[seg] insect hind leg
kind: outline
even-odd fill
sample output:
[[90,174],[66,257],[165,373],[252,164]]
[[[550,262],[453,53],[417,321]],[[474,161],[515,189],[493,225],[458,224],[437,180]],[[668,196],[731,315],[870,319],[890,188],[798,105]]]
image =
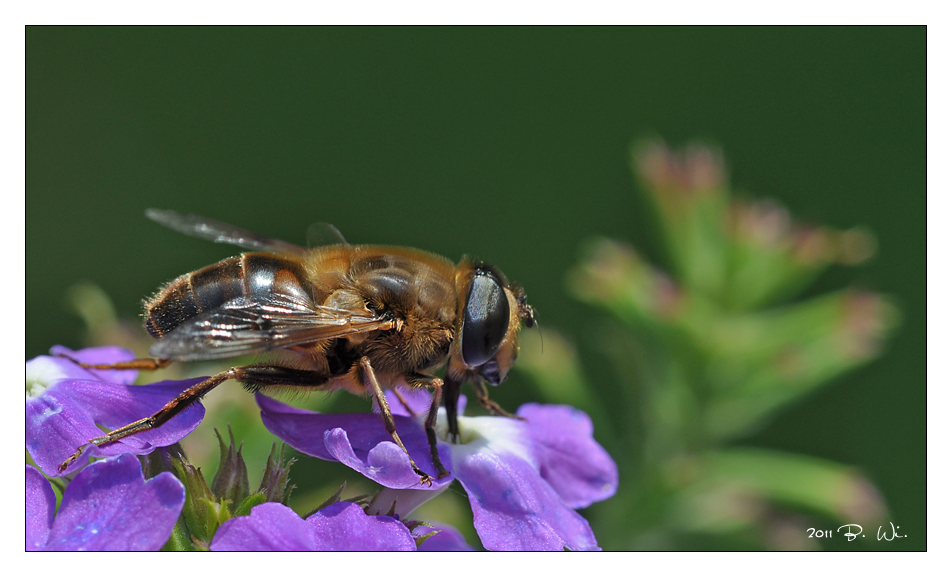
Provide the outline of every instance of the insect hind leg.
[[161,409],[152,415],[114,430],[102,436],[90,439],[79,448],[59,466],[60,473],[81,456],[85,448],[91,445],[99,446],[111,443],[147,430],[158,428],[185,409],[200,399],[208,392],[223,382],[234,377],[235,369],[230,369],[202,381],[185,390],[170,401]]
[[290,389],[299,388],[319,388],[327,384],[330,378],[328,373],[318,371],[297,369],[276,365],[249,365],[233,369],[236,373],[235,379],[241,382],[244,388],[249,392],[253,393],[284,388]]
[[[102,436],[90,439],[58,467],[61,472],[82,455],[85,448],[91,445],[99,446],[111,443],[147,430],[158,428],[185,409],[199,400],[207,393],[223,382],[230,379],[238,380],[249,390],[254,391],[273,386],[300,387],[317,387],[327,382],[327,376],[321,373],[268,365],[252,365],[235,367],[204,380],[187,389],[168,402],[162,409],[150,416],[114,430]],[[113,365],[107,366],[94,366],[90,368],[117,368]]]
[[104,364],[88,363],[82,362],[66,354],[61,353],[56,356],[69,360],[85,369],[104,370],[157,370],[165,367],[172,363],[173,359],[144,358],[121,362]]

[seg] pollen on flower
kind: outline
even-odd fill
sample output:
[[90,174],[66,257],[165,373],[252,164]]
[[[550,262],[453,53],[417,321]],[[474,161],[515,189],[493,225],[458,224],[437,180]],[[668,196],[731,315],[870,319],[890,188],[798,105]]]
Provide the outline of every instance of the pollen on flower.
[[30,376],[27,374],[26,387],[26,399],[36,398],[45,391],[48,387],[46,383],[40,380],[31,380]]

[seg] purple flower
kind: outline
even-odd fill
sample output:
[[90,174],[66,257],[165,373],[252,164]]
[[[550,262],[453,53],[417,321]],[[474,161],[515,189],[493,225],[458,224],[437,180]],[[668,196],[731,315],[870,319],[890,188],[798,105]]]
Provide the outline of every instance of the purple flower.
[[66,488],[58,512],[54,515],[56,500],[50,484],[38,469],[26,465],[26,550],[142,551],[159,550],[167,541],[185,502],[185,491],[182,483],[170,473],[164,472],[146,482],[137,459],[129,453],[94,463],[79,473]]
[[[412,470],[408,456],[390,438],[386,432],[380,415],[372,413],[350,414],[321,414],[288,406],[263,395],[255,395],[262,410],[262,419],[267,429],[296,449],[306,454],[327,460],[339,461],[385,487],[400,489],[440,490],[452,482],[452,475],[439,480],[431,459],[428,441],[421,425],[413,418],[396,414],[394,418],[398,434],[419,467],[433,478],[432,486],[421,485],[420,477]],[[449,462],[448,446],[440,446],[441,461]]]
[[[598,549],[596,540],[586,520],[573,510],[612,496],[617,488],[617,467],[609,455],[592,437],[592,424],[586,414],[571,407],[527,404],[516,413],[526,420],[497,417],[459,417],[460,444],[439,443],[441,460],[466,489],[473,510],[475,527],[485,548],[493,550],[525,550]],[[434,482],[433,487],[420,486],[406,456],[390,440],[377,414],[328,415],[292,408],[260,394],[257,398],[266,427],[289,444],[304,453],[329,460],[338,460],[384,486],[397,489],[442,489],[449,478]],[[393,398],[390,403],[400,436],[417,465],[431,473],[432,465],[420,417],[405,416],[401,404]],[[442,411],[436,436],[447,438],[445,417]],[[412,410],[419,415],[426,413],[418,399],[408,399]]]
[[416,551],[416,543],[409,529],[394,517],[367,515],[359,505],[348,502],[339,502],[322,509],[304,520],[292,510],[280,503],[265,503],[252,508],[250,515],[233,518],[223,524],[218,530],[209,548],[215,551]]
[[[34,461],[45,474],[53,476],[75,472],[86,464],[87,458],[77,459],[61,474],[57,467],[91,438],[103,435],[99,425],[113,430],[155,413],[180,392],[202,380],[170,381],[140,386],[131,385],[138,371],[89,370],[62,356],[41,356],[26,362],[26,447]],[[157,447],[170,445],[180,440],[195,428],[204,416],[204,408],[197,403],[157,429],[142,432],[110,444],[86,449],[86,456],[114,456],[124,453],[147,454]],[[89,364],[105,364],[131,360],[135,356],[129,351],[116,347],[92,348],[74,352],[58,346],[50,350],[52,355],[65,355]]]

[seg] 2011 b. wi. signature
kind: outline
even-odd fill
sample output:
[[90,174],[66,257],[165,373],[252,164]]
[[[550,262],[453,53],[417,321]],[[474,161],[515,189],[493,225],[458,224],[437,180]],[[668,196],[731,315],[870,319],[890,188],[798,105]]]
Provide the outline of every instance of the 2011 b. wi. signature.
[[[865,537],[864,531],[862,526],[858,524],[847,524],[838,528],[836,533],[846,537],[848,541],[852,541],[861,536]],[[898,533],[899,526],[889,522],[889,528],[885,530],[882,524],[877,530],[877,540],[893,541],[894,539],[907,537],[907,535]],[[812,528],[808,528],[809,538],[830,538],[835,535],[832,530],[820,530]]]

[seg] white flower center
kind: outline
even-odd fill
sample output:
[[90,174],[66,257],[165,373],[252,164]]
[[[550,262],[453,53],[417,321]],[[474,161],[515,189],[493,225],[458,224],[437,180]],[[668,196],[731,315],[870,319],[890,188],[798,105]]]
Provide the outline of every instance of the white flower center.
[[46,356],[41,356],[26,362],[26,399],[35,398],[39,396],[57,381],[68,377],[61,367],[53,358]]
[[512,454],[531,463],[535,463],[528,449],[523,422],[512,418],[500,416],[458,417],[459,433],[459,444],[450,443],[448,426],[444,407],[440,408],[436,428],[436,435],[450,445],[454,460],[479,452],[488,452],[498,454]]

